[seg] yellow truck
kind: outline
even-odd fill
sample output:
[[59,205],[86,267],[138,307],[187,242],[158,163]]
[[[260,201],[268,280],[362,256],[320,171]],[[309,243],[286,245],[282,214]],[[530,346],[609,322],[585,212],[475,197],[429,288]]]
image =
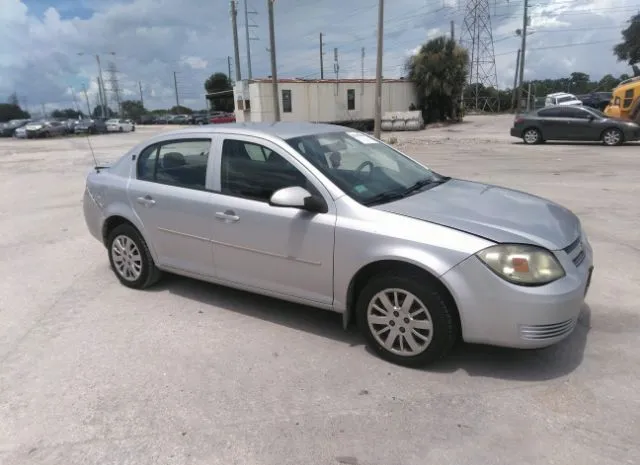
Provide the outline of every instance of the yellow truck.
[[633,121],[640,123],[640,75],[622,82],[612,91],[612,97],[604,112],[607,116],[611,117],[620,118]]

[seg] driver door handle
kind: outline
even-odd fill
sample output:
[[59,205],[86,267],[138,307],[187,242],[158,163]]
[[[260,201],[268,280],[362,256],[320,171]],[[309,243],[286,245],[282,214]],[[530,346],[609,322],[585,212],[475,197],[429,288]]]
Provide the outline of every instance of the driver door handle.
[[149,195],[145,195],[145,196],[137,198],[137,202],[142,205],[149,207],[155,205],[156,201]]
[[240,217],[236,215],[234,211],[230,210],[226,210],[225,212],[217,212],[215,213],[215,217],[219,220],[224,222],[231,223],[239,221]]

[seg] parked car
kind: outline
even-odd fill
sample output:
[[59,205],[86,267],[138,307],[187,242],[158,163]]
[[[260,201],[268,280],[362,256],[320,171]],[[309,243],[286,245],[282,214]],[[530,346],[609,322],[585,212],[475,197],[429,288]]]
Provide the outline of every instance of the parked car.
[[171,119],[169,115],[160,115],[156,117],[155,118],[155,124],[158,124],[163,125],[168,124],[170,119]]
[[511,130],[511,136],[523,139],[526,144],[535,144],[550,140],[579,141],[602,141],[605,145],[612,146],[640,139],[640,125],[631,121],[608,117],[600,111],[592,108],[573,106],[548,107],[526,114],[517,115]]
[[149,124],[155,124],[155,117],[152,115],[143,115],[138,118],[138,119],[137,123],[140,124],[144,125]]
[[367,134],[342,126],[301,122],[211,125],[160,134],[135,146],[110,168],[97,168],[87,176],[84,197],[84,216],[90,233],[106,247],[112,270],[123,285],[140,290],[158,282],[163,270],[342,313],[345,328],[354,316],[369,345],[383,358],[404,365],[423,365],[445,356],[460,335],[464,341],[520,348],[545,347],[566,338],[575,327],[589,286],[593,268],[592,249],[578,217],[566,208],[543,198],[506,188],[451,178],[433,171]]
[[15,119],[8,122],[4,124],[0,125],[0,137],[13,137],[15,130],[27,124],[31,120],[25,119]]
[[135,126],[136,124],[134,120],[130,119],[129,119],[124,120],[131,125],[131,131],[134,132],[135,130]]
[[568,93],[562,92],[558,92],[547,95],[545,99],[545,106],[552,106],[561,105],[565,106],[582,105],[582,103],[575,95]]
[[65,127],[65,133],[69,134],[73,134],[74,132],[75,127],[79,122],[81,120],[75,119],[69,119],[65,120],[60,120],[60,121]]
[[189,124],[203,125],[208,124],[209,124],[209,116],[207,112],[197,112],[199,113],[194,113],[191,115],[189,115]]
[[122,119],[110,119],[106,121],[107,132],[131,132],[133,129],[133,125],[126,120]]
[[593,93],[576,96],[582,103],[584,105],[602,111],[607,107],[612,99],[612,92],[591,92]]
[[210,119],[210,123],[215,124],[229,123],[233,123],[236,122],[236,118],[234,113],[228,113],[224,112],[220,114],[213,114]]
[[27,138],[48,137],[60,136],[66,134],[66,127],[64,123],[56,120],[42,120],[31,122],[25,125]]
[[19,127],[14,130],[13,136],[17,138],[27,138],[27,136],[26,125]]
[[75,126],[74,130],[75,134],[83,134],[87,133],[92,134],[103,134],[108,132],[106,122],[100,119],[83,119]]
[[174,115],[176,116],[172,116],[168,121],[168,124],[185,125],[189,124],[189,119],[190,119],[188,115]]

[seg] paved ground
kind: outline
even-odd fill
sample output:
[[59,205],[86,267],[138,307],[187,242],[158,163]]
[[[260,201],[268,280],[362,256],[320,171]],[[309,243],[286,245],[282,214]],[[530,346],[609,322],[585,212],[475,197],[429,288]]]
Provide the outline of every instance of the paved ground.
[[[510,117],[472,118],[462,125],[399,135],[402,148],[446,174],[524,189],[566,204],[581,216],[595,248],[596,273],[580,325],[568,341],[542,351],[523,352],[464,345],[448,360],[428,370],[412,370],[390,365],[367,352],[357,332],[342,332],[339,316],[180,278],[169,279],[153,290],[138,293],[119,285],[109,269],[106,252],[86,231],[80,204],[85,174],[92,165],[86,139],[0,141],[0,463],[4,465],[47,464],[199,464],[313,464],[410,465],[522,464],[613,465],[640,463],[640,265],[640,146],[605,148],[599,145],[565,145],[523,146],[507,136]],[[158,128],[140,128],[136,133],[92,137],[98,161],[109,161]]]

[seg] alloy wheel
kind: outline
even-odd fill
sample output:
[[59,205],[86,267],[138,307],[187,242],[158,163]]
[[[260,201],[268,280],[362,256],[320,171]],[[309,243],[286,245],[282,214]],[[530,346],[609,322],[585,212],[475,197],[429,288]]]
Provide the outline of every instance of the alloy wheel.
[[384,290],[375,294],[369,303],[367,310],[366,317],[369,328],[375,340],[388,351],[399,356],[409,357],[417,355],[425,351],[429,346],[433,337],[433,325],[431,316],[427,308],[418,297],[411,293],[402,289],[393,288]]
[[119,235],[113,240],[111,252],[116,271],[124,279],[128,281],[136,281],[141,275],[143,266],[141,254],[135,242],[129,237],[125,235]]
[[617,145],[621,142],[622,138],[620,133],[618,130],[612,129],[606,131],[603,136],[603,141],[604,141],[606,145]]
[[530,144],[534,144],[538,141],[539,138],[539,134],[537,130],[533,129],[528,129],[524,134],[524,139],[526,143]]

